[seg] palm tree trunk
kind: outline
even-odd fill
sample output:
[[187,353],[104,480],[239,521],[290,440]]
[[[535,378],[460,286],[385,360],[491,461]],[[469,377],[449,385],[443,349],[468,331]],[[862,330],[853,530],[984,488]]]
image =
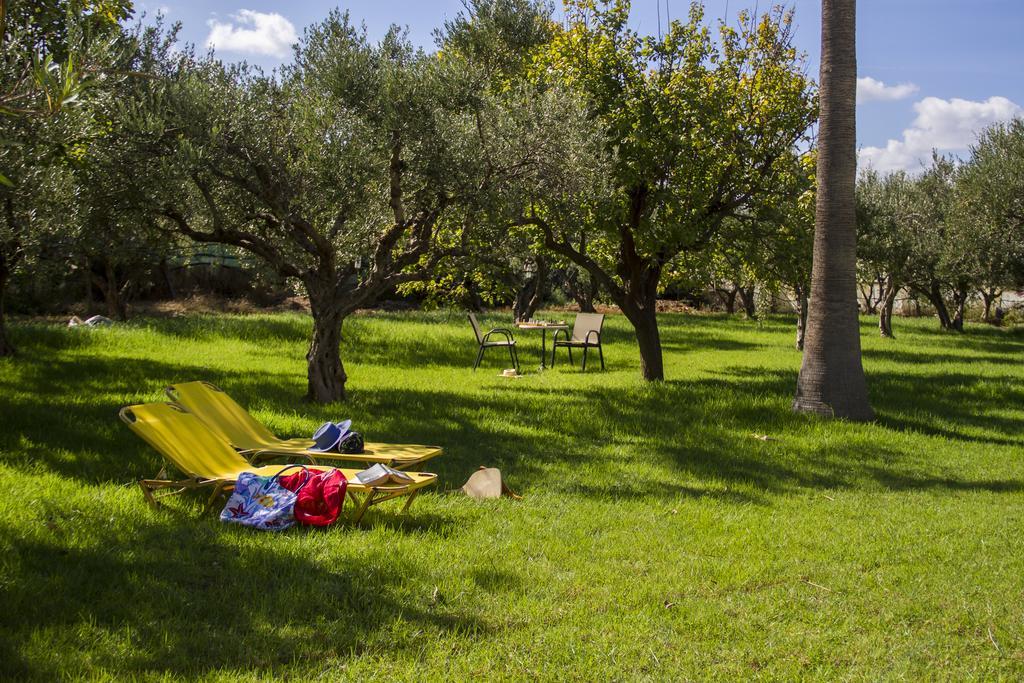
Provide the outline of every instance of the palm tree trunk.
[[803,359],[793,410],[856,420],[870,420],[875,416],[868,400],[867,386],[861,359],[856,268],[855,182],[856,178],[856,0],[822,0],[822,37],[816,210],[810,306]]

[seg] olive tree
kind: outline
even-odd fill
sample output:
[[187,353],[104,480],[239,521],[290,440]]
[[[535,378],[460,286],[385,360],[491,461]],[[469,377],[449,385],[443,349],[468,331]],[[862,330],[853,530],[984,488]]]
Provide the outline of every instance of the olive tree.
[[344,399],[347,376],[340,356],[341,328],[346,316],[401,284],[428,276],[436,259],[438,226],[483,183],[473,112],[473,87],[455,63],[416,51],[396,27],[375,45],[342,14],[335,11],[323,22],[308,28],[296,49],[294,59],[275,79],[245,66],[226,66],[211,59],[185,59],[167,82],[158,82],[134,114],[135,164],[125,171],[139,196],[166,227],[194,240],[232,245],[260,257],[281,276],[299,281],[309,298],[314,325],[307,357],[308,398],[322,403]]
[[6,335],[4,308],[7,286],[14,272],[36,254],[46,232],[60,228],[61,216],[53,211],[57,200],[69,199],[68,166],[95,132],[88,104],[105,93],[102,80],[109,55],[116,50],[121,31],[117,22],[131,15],[131,3],[120,0],[49,0],[38,2],[0,2],[0,180],[0,356],[14,355],[14,348]]
[[978,288],[983,299],[985,321],[992,321],[991,307],[1002,288],[1024,283],[1024,120],[1016,119],[1006,124],[997,124],[982,132],[959,176],[953,220],[961,237],[960,245],[972,255],[977,272]]

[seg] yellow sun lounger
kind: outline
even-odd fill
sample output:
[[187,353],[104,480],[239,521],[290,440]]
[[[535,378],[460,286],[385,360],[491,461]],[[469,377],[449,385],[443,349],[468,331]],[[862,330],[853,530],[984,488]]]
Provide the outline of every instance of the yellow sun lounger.
[[365,463],[384,463],[399,470],[407,468],[442,454],[442,448],[437,446],[365,442],[364,453],[355,454],[309,451],[315,442],[311,439],[281,439],[272,433],[225,392],[210,382],[194,381],[169,386],[164,390],[168,397],[196,416],[224,440],[250,458],[259,459],[267,456],[298,455],[323,460],[341,460]]
[[[164,467],[155,479],[142,479],[139,483],[147,502],[154,506],[159,504],[154,492],[163,489],[175,489],[164,496],[202,487],[213,487],[207,506],[212,506],[220,494],[232,489],[241,472],[252,472],[265,476],[273,476],[289,465],[253,466],[195,416],[175,404],[157,403],[124,407],[118,414],[129,428],[159,452],[169,463],[186,475],[187,479],[175,480],[167,478]],[[353,481],[358,469],[341,469],[349,481],[346,499],[352,501],[355,508],[349,517],[356,524],[369,507],[398,497],[409,496],[402,512],[407,510],[420,489],[436,482],[437,475],[429,473],[406,472],[414,481],[401,485],[366,486]],[[311,469],[331,469],[327,467],[312,465]]]

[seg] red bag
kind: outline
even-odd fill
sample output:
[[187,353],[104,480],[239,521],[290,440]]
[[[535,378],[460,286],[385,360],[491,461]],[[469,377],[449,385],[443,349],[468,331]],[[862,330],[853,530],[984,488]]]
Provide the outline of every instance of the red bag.
[[301,524],[317,526],[327,526],[335,522],[340,515],[347,487],[347,480],[341,471],[337,469],[322,471],[307,470],[279,478],[279,483],[286,489],[297,492],[297,497],[294,507],[294,517]]

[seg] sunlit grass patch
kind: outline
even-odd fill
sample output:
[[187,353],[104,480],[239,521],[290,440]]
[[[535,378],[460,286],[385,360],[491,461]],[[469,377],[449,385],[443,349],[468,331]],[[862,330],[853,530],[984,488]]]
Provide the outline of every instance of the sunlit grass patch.
[[[799,361],[789,320],[772,318],[760,323],[713,316],[663,316],[667,382],[647,386],[639,380],[637,352],[625,320],[609,318],[605,372],[563,365],[538,375],[540,337],[519,334],[525,377],[513,381],[495,376],[505,364],[496,355],[474,374],[472,333],[461,314],[443,312],[360,315],[345,323],[343,355],[350,378],[351,401],[328,407],[303,403],[305,346],[310,324],[304,315],[199,316],[135,321],[103,330],[71,330],[28,323],[12,327],[22,357],[0,365],[0,675],[50,680],[67,677],[364,678],[385,672],[396,678],[538,677],[547,679],[804,678],[1018,678],[1024,671],[1024,461],[1024,377],[1021,332],[972,326],[964,336],[939,333],[931,320],[897,320],[897,340],[878,339],[864,320],[865,362],[878,421],[865,425],[825,421],[789,412]],[[372,440],[444,444],[447,454],[429,464],[442,481],[403,517],[385,506],[370,512],[362,526],[272,535],[224,527],[187,496],[156,512],[146,507],[134,481],[157,472],[160,458],[116,420],[119,406],[161,399],[164,385],[192,378],[215,381],[281,435],[309,435],[324,419],[348,417]],[[475,503],[456,491],[478,465],[499,466],[523,500]]]

